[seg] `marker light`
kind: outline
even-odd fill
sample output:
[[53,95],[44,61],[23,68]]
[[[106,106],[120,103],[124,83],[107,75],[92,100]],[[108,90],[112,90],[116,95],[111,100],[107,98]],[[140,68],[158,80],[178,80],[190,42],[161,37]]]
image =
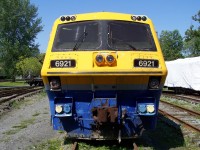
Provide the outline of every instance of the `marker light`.
[[146,21],[147,19],[147,17],[145,16],[131,16],[131,19],[134,21]]
[[147,105],[147,112],[149,113],[153,113],[155,110],[154,105]]
[[70,113],[71,111],[71,106],[69,104],[65,104],[64,107],[64,112],[66,113]]
[[146,105],[144,104],[140,104],[139,106],[138,104],[138,109],[140,113],[145,113],[147,109],[146,110]]
[[76,20],[76,17],[75,16],[71,16],[71,20],[74,21]]
[[106,57],[106,61],[108,65],[112,65],[115,61],[115,57],[112,55],[107,55]]
[[99,54],[98,54],[95,59],[96,64],[99,65],[99,66],[104,64],[104,59],[103,55]]
[[66,19],[66,21],[70,21],[70,16],[67,16]]
[[61,113],[63,110],[63,106],[61,105],[56,105],[55,110],[57,113]]
[[147,20],[147,17],[146,16],[142,16],[142,20],[145,21]]
[[71,21],[69,20],[74,21],[76,20],[76,16],[68,16],[64,17],[66,16],[61,16],[60,20],[63,21]]
[[141,21],[141,16],[137,16],[137,20],[140,21]]
[[65,17],[63,15],[60,19],[61,21],[65,21]]
[[134,22],[135,21],[137,20],[136,16],[131,16],[131,18]]

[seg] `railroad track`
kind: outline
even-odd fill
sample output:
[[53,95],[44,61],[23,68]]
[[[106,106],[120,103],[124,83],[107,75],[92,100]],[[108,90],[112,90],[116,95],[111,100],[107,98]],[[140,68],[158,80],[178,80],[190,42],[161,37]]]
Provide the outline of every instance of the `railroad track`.
[[166,92],[162,93],[162,96],[164,96],[176,99],[181,100],[192,103],[196,104],[200,104],[200,96],[186,95],[179,95],[172,93],[164,93]]
[[19,101],[23,99],[25,98],[23,97],[27,97],[34,94],[42,91],[43,89],[43,87],[18,87],[16,88],[4,88],[0,89],[0,115],[9,110],[10,110],[11,107],[14,101]]
[[[191,110],[177,105],[171,104],[171,103],[160,100],[159,111],[160,116],[159,118],[171,126],[178,129],[180,128],[180,126],[186,127],[188,129],[182,129],[181,134],[181,135],[183,134],[192,139],[193,143],[194,143],[200,147],[200,112]],[[166,120],[166,117],[167,118],[173,121],[171,122],[168,121],[170,120]],[[164,116],[165,119],[163,119]],[[179,131],[181,130],[176,130]]]
[[193,130],[199,133],[200,133],[200,112],[195,111],[187,109],[183,107],[177,105],[171,104],[171,103],[160,100],[159,111],[162,115],[166,116],[166,117],[176,121],[177,122],[178,122],[184,126],[188,127]]

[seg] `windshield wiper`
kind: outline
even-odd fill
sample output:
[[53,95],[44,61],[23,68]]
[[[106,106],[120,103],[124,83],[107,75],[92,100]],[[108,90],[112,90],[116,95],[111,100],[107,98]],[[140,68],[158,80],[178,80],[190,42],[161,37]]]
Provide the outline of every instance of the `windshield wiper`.
[[116,42],[118,42],[124,44],[128,46],[133,50],[136,50],[136,48],[132,45],[129,43],[119,39],[115,38],[110,38],[109,36],[109,39],[114,40]]
[[78,39],[73,49],[73,51],[78,50],[78,49],[80,46],[85,40],[88,34],[85,30],[83,33]]

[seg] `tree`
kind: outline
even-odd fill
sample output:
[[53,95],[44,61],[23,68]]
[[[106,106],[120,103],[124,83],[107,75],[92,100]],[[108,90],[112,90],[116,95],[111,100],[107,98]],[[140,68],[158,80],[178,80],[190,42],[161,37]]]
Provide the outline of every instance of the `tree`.
[[34,57],[29,57],[31,58],[27,58],[23,59],[16,64],[17,73],[18,75],[22,75],[25,78],[29,76],[33,77],[34,76],[38,76],[40,75],[41,67],[42,69],[42,64],[40,63],[38,58]]
[[40,53],[40,55],[39,53],[37,57],[40,63],[43,64],[44,59],[45,57],[45,53]]
[[35,39],[37,34],[41,31],[42,31],[41,18],[37,18],[37,7],[31,4],[29,0],[1,0],[0,3],[0,58],[4,68],[7,76],[12,77],[13,80],[15,80],[16,72],[16,63],[19,62],[19,58],[22,57],[28,57],[35,56],[39,53],[38,44],[35,44]]
[[[187,52],[189,56],[200,56],[200,26],[195,29],[194,25],[191,25],[189,29],[185,32],[185,46],[186,52]],[[196,21],[196,22],[200,23],[200,9],[199,12],[194,16],[192,16],[192,20]]]
[[160,41],[161,46],[165,60],[175,60],[175,59],[183,57],[181,51],[182,53],[183,45],[183,39],[178,30],[173,30],[175,31],[162,31],[159,39]]

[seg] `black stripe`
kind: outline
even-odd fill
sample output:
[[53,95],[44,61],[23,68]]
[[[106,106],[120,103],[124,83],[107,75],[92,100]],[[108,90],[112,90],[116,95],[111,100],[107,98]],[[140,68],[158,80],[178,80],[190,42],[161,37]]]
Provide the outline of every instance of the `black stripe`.
[[123,75],[130,74],[134,74],[132,75],[137,74],[162,74],[162,72],[161,71],[157,72],[151,72],[145,71],[147,72],[47,72],[47,74],[73,74],[73,75],[77,74],[81,75],[84,74],[82,75],[94,74],[99,75],[97,74],[105,75],[103,74],[107,75],[112,74],[112,75],[115,74],[113,75],[118,74],[125,74]]

